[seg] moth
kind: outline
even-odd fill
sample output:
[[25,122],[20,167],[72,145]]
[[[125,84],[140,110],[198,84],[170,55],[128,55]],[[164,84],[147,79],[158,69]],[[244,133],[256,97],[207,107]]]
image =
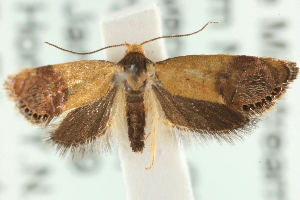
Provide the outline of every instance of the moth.
[[[186,140],[186,138],[197,141],[213,138],[222,141],[231,142],[247,133],[260,118],[276,104],[276,100],[280,98],[287,90],[289,83],[296,79],[299,70],[294,62],[266,57],[259,57],[240,55],[190,55],[177,57],[154,63],[145,56],[143,45],[158,39],[164,38],[188,36],[200,32],[209,24],[214,22],[209,22],[199,30],[190,34],[158,37],[139,44],[123,44],[106,47],[90,53],[113,47],[125,46],[127,50],[124,57],[117,63],[100,60],[85,60],[51,65],[35,68],[26,68],[14,76],[10,76],[5,85],[11,99],[17,102],[17,106],[26,119],[32,123],[46,127],[54,127],[53,131],[48,135],[47,140],[63,155],[70,153],[73,158],[77,156],[82,157],[86,154],[96,151],[104,151],[110,148],[111,138],[116,129],[114,124],[120,124],[117,129],[122,129],[128,136],[132,152],[139,153],[143,152],[147,135],[167,134],[178,140]],[[148,134],[144,131],[148,122],[153,124]],[[160,125],[166,127],[165,132],[156,132]],[[52,45],[65,51],[74,52]]]

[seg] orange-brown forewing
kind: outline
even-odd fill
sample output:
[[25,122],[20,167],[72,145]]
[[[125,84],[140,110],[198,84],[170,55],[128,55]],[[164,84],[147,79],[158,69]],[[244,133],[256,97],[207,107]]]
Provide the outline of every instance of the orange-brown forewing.
[[288,84],[296,78],[299,69],[295,67],[296,64],[292,62],[270,58],[263,58],[248,56],[216,55],[192,55],[168,59],[155,64],[156,74],[159,84],[153,85],[153,89],[159,101],[168,121],[179,129],[202,133],[206,133],[219,136],[230,133],[236,133],[245,129],[255,122],[257,118],[268,109],[272,107],[277,99],[284,93],[287,88]]
[[5,84],[8,92],[13,100],[17,102],[19,108],[26,118],[33,123],[37,123],[50,122],[53,118],[70,109],[76,108],[97,100],[105,95],[111,87],[113,77],[117,69],[115,63],[105,61],[91,60],[82,60],[68,63],[44,66],[44,67],[22,69],[20,73],[14,76],[9,77],[9,79]]

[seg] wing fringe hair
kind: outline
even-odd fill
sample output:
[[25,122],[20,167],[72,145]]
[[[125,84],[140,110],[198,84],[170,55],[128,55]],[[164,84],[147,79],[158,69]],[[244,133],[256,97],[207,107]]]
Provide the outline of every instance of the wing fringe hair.
[[[45,136],[46,142],[55,147],[58,153],[63,157],[69,154],[73,160],[79,160],[87,156],[101,153],[105,154],[111,151],[114,142],[111,127],[108,125],[112,123],[115,112],[114,108],[117,101],[114,100],[118,91],[117,87],[114,87],[103,97],[95,101],[78,108],[76,108],[67,113],[65,118],[63,119],[58,118],[57,121],[62,121],[57,123],[52,127],[57,129]],[[77,127],[73,125],[77,123]]]

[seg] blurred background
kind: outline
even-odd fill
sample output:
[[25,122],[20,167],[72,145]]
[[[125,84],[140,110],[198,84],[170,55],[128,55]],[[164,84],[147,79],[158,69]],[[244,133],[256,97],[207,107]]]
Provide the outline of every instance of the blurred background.
[[[185,148],[187,160],[190,170],[195,199],[208,200],[296,200],[300,198],[300,133],[300,81],[296,80],[275,110],[263,119],[256,130],[242,141],[234,145],[222,144],[212,141],[205,145],[194,148]],[[165,40],[169,57],[194,54],[230,54],[274,57],[300,63],[300,20],[300,0],[253,0],[249,1],[229,0],[158,0],[157,3],[160,8],[164,35],[183,34],[196,31],[209,21],[220,21],[220,24],[211,25],[199,34],[187,37]],[[21,116],[7,97],[4,90],[0,91],[0,200],[44,200],[119,199],[125,199],[125,192],[121,168],[116,147],[110,155],[103,155],[75,163],[68,159],[62,159],[55,154],[55,150],[45,145],[42,137],[45,131],[31,125]],[[0,80],[2,84],[8,75],[17,73],[20,68],[54,64],[84,59],[103,59],[103,52],[82,56],[60,51],[43,43],[47,41],[71,50],[81,52],[88,52],[102,47],[99,25],[99,20],[102,14],[147,1],[127,0],[113,0],[109,1],[91,0],[80,1],[74,0],[58,0],[54,1],[38,0],[0,0]]]

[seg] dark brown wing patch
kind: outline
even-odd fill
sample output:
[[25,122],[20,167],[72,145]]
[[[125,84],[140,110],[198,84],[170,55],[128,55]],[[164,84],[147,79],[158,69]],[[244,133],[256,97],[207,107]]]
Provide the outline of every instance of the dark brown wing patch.
[[157,85],[153,85],[153,89],[158,100],[161,105],[167,119],[179,129],[187,129],[192,132],[197,132],[200,134],[206,133],[213,134],[229,134],[246,127],[250,124],[251,120],[246,115],[223,104],[215,103],[201,100],[197,100],[176,95],[173,95],[162,87]]
[[[109,127],[108,125],[111,115],[111,109],[113,105],[115,96],[117,91],[117,87],[114,87],[103,97],[93,102],[80,107],[73,110],[69,113],[67,115],[59,125],[57,129],[53,132],[47,140],[49,142],[56,147],[59,152],[64,156],[69,150],[73,158],[73,159],[78,156],[81,158],[86,154],[100,149],[105,149],[104,145],[100,147],[94,143],[101,137],[108,137],[104,135]],[[109,140],[101,144],[109,146]]]
[[22,114],[31,122],[37,124],[45,122],[50,122],[53,117],[57,116],[62,113],[61,107],[63,107],[66,100],[68,91],[64,82],[62,78],[59,74],[54,71],[51,65],[43,67],[37,68],[27,68],[23,70],[15,76],[10,78],[5,84],[5,86],[9,94],[12,99],[18,102],[17,106],[18,106]]
[[299,69],[295,67],[297,63],[271,58],[260,58],[248,56],[233,56],[233,59],[229,62],[224,71],[220,72],[217,76],[217,87],[220,91],[220,93],[228,106],[235,107],[240,110],[247,111],[253,111],[256,113],[260,114],[270,108],[275,104],[275,100],[279,98],[286,90],[289,83],[293,81],[296,77]]

